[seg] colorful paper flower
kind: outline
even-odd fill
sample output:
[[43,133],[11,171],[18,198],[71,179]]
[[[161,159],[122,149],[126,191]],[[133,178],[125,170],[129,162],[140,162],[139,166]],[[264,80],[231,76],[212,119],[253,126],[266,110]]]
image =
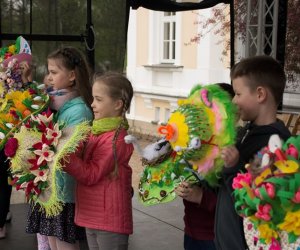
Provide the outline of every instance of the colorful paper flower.
[[288,211],[284,219],[283,223],[279,224],[278,227],[280,229],[285,231],[294,233],[294,234],[299,236],[300,234],[300,211],[299,211],[294,212]]
[[272,229],[270,228],[268,224],[262,224],[260,225],[259,225],[257,229],[258,229],[260,238],[263,238],[267,244],[271,243],[273,238],[277,239],[278,237],[278,233]]
[[48,161],[49,162],[53,160],[54,153],[47,144],[43,144],[41,150],[35,150],[34,153],[39,156],[39,158],[37,162],[38,166],[39,165],[44,161]]
[[263,183],[260,187],[255,189],[254,191],[255,195],[261,199],[263,199],[263,198],[260,192],[260,188],[264,188],[266,192],[269,197],[269,198],[273,199],[275,196],[275,188],[273,184],[271,183]]
[[270,204],[267,204],[263,205],[258,205],[258,208],[256,213],[255,214],[256,217],[265,221],[269,221],[271,219],[271,215],[272,207]]
[[55,124],[53,129],[47,128],[47,133],[46,135],[47,139],[53,139],[53,144],[55,147],[58,143],[59,139],[62,135],[62,133],[60,129],[59,130],[59,126],[57,123]]
[[34,183],[43,182],[47,181],[48,176],[49,172],[49,169],[46,169],[42,170],[34,170],[30,172],[36,176],[34,180]]
[[16,153],[18,146],[18,140],[15,138],[9,138],[5,146],[4,152],[7,157],[13,157]]
[[295,194],[292,200],[294,202],[298,204],[299,202],[300,204],[300,187]]
[[232,185],[233,189],[238,189],[242,188],[246,185],[250,185],[251,181],[252,181],[252,177],[250,173],[243,173],[245,174],[238,173],[236,177],[233,179],[233,183]]

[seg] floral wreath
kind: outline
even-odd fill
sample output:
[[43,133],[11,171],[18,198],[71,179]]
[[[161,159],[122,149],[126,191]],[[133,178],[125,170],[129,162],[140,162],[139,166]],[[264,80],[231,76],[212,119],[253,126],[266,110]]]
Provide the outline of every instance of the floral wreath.
[[[33,157],[27,160],[30,164],[29,172],[19,175],[15,171],[15,176],[12,181],[13,185],[15,185],[17,190],[23,189],[28,200],[33,198],[35,194],[38,195],[44,190],[49,187],[48,179],[49,169],[48,162],[53,161],[53,157],[56,151],[56,148],[58,141],[62,134],[61,130],[63,126],[53,122],[53,113],[49,111],[43,113],[36,116],[32,115],[30,119],[25,123],[25,127],[37,130],[37,131],[41,132],[41,141],[34,144],[28,150],[33,153]],[[8,140],[4,149],[6,156],[10,158],[14,157],[18,148],[18,139],[14,137],[9,139]]]
[[62,171],[62,166],[60,162],[69,154],[75,152],[80,142],[86,139],[90,129],[88,122],[84,122],[74,127],[65,128],[63,124],[57,122],[53,113],[49,111],[37,115],[33,115],[21,126],[20,130],[15,134],[13,138],[8,139],[4,149],[6,156],[11,160],[11,169],[13,176],[12,184],[19,190],[24,190],[28,201],[40,204],[48,216],[57,215],[61,210],[63,205],[61,200],[58,196],[56,186],[56,173]]
[[33,83],[27,86],[26,85],[26,90],[20,90],[12,91],[7,93],[4,98],[0,98],[0,149],[3,148],[8,138],[12,136],[17,130],[21,125],[24,122],[32,115],[39,113],[47,107],[49,103],[49,96],[44,93],[45,84],[38,85],[35,83]]
[[[272,249],[284,249],[292,244],[300,245],[298,240],[300,235],[300,164],[299,160],[300,144],[300,136],[288,139],[283,145],[278,135],[272,135],[269,142],[268,147],[266,147],[259,152],[251,163],[246,165],[247,172],[238,174],[233,181],[233,185],[235,201],[235,207],[237,211],[244,219],[244,230],[248,245],[253,247],[250,249],[263,249],[268,245]],[[256,234],[252,231],[256,230]]]

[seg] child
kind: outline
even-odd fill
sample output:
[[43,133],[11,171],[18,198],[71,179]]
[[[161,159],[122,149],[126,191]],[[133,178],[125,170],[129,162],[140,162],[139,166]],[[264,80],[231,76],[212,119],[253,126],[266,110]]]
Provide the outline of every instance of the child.
[[94,100],[91,106],[94,113],[94,118],[91,135],[84,148],[80,154],[71,154],[70,161],[65,164],[64,170],[76,178],[77,182],[76,197],[76,210],[75,223],[86,228],[86,234],[89,247],[90,250],[99,249],[103,250],[120,249],[128,249],[128,239],[133,230],[131,195],[131,179],[132,171],[129,165],[129,161],[133,151],[132,145],[126,144],[124,138],[127,134],[128,124],[124,113],[129,109],[133,93],[133,89],[128,79],[120,74],[114,73],[106,73],[103,75],[96,73],[93,79],[93,86],[92,91]]
[[[89,107],[92,100],[91,91],[91,86],[89,82],[89,72],[87,64],[80,52],[76,49],[72,47],[66,47],[55,51],[49,55],[47,59],[48,65],[48,83],[54,90],[49,93],[51,98],[50,107],[55,110],[58,121],[64,122],[68,126],[73,126],[85,120],[92,120],[92,113]],[[45,213],[40,211],[39,205],[31,206],[29,213],[26,232],[31,233],[38,233],[48,236],[49,243],[52,250],[59,249],[79,249],[79,245],[78,240],[84,238],[84,229],[76,226],[74,223],[75,203],[74,204],[75,180],[69,175],[64,173],[57,176],[57,182],[58,196],[64,203],[63,211],[59,215],[52,217],[46,217]]]
[[236,145],[224,148],[221,153],[225,166],[222,173],[218,194],[215,221],[215,242],[217,249],[228,250],[238,250],[247,249],[247,245],[244,237],[243,226],[243,220],[236,212],[234,206],[232,182],[233,178],[240,172],[245,170],[244,165],[250,161],[259,150],[268,144],[269,139],[272,134],[278,134],[284,141],[290,136],[290,132],[284,125],[282,121],[276,119],[277,108],[282,99],[286,79],[283,69],[278,62],[271,57],[267,56],[258,56],[245,59],[235,65],[231,71],[231,77],[235,96],[232,101],[238,106],[240,118],[248,123],[239,131]]
[[[6,238],[6,228],[5,224],[11,221],[12,217],[12,216],[9,210],[10,206],[10,201],[12,189],[12,186],[8,183],[8,179],[10,175],[9,170],[9,162],[6,157],[3,149],[1,150],[0,151],[0,239],[2,239]],[[29,62],[23,61],[25,62],[21,62],[22,73],[21,75],[22,81],[24,84],[32,81],[31,69],[28,63]]]
[[4,153],[4,150],[0,150],[0,160],[1,164],[0,169],[0,239],[4,239],[6,236],[6,227],[5,225],[7,221],[7,217],[9,210],[10,204],[10,200],[12,188],[8,183],[8,179],[9,173],[8,171],[9,167],[9,162],[6,157]]
[[[176,194],[183,198],[184,207],[185,207],[184,221],[185,225],[184,232],[184,250],[216,250],[213,240],[214,240],[214,224],[215,212],[217,197],[215,192],[211,190],[202,188],[197,185],[191,185],[186,182],[182,182],[175,190]],[[233,99],[234,93],[231,84],[221,83],[216,85],[218,85],[227,92]]]

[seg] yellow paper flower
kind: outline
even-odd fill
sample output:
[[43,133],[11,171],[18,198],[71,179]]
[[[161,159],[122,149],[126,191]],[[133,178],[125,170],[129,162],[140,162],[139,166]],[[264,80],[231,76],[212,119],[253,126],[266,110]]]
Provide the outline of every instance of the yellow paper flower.
[[300,234],[300,211],[295,211],[297,212],[287,212],[287,213],[284,219],[284,222],[278,225],[278,229],[279,228],[282,230],[289,232],[293,232],[294,234],[299,236]]
[[16,50],[16,46],[14,45],[10,45],[8,48],[8,52],[12,53],[10,54],[15,54]]
[[31,95],[29,91],[27,90],[22,92],[20,91],[13,91],[8,93],[7,92],[6,99],[11,100],[15,103],[16,102],[21,102],[26,99],[31,97]]
[[179,146],[183,148],[187,147],[188,145],[189,140],[188,127],[185,120],[185,116],[182,113],[178,112],[174,112],[170,117],[168,124],[172,125],[172,126],[175,130],[174,141],[173,138],[169,141],[174,149],[176,146]]
[[268,224],[263,224],[259,225],[257,229],[258,229],[260,237],[261,238],[265,240],[266,244],[267,244],[271,243],[272,239],[273,238],[277,239],[278,237],[278,233],[272,229],[270,228]]
[[151,181],[154,182],[159,182],[161,180],[161,176],[159,172],[157,173],[152,173],[152,177]]

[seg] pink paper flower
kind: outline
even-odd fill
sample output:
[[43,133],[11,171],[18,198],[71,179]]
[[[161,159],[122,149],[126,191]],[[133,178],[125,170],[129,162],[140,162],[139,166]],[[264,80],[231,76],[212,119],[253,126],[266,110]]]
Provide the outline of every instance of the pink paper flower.
[[292,201],[296,203],[300,203],[300,187],[295,194],[292,200]]
[[18,148],[18,140],[15,138],[9,138],[5,146],[4,152],[7,157],[13,157],[15,155]]
[[[261,186],[262,189],[263,187],[266,191],[269,197],[272,199],[275,197],[275,188],[273,184],[271,183],[263,183]],[[260,193],[258,188],[257,187],[254,191],[255,195],[261,199],[263,199]]]
[[236,177],[233,179],[233,183],[232,185],[233,189],[239,189],[244,187],[246,185],[244,184],[250,185],[251,181],[252,181],[252,177],[250,173],[246,173],[242,174],[238,173]]
[[289,145],[289,147],[286,151],[285,153],[288,155],[292,156],[293,158],[298,159],[299,153],[297,149],[294,145],[290,144],[292,145]]
[[268,221],[272,218],[271,217],[270,213],[272,209],[272,206],[270,204],[267,204],[263,205],[258,205],[258,209],[256,213],[255,214],[256,217],[263,220]]

